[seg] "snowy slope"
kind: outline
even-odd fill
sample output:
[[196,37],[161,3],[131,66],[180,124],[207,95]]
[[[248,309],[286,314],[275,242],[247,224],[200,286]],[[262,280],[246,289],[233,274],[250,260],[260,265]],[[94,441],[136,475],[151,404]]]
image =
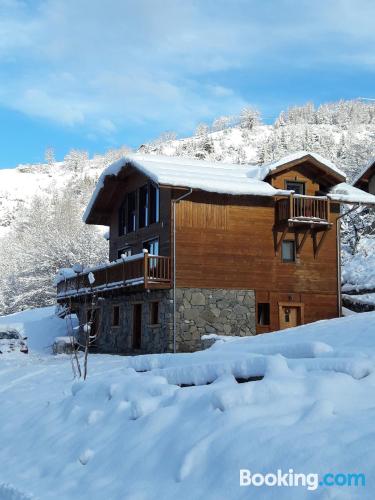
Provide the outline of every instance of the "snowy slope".
[[[0,359],[0,498],[18,500],[32,497],[43,500],[108,499],[114,500],[223,499],[301,500],[310,498],[373,499],[375,495],[375,468],[373,424],[375,417],[375,313],[363,313],[336,320],[328,320],[287,331],[220,342],[206,352],[193,354],[144,356],[133,358],[93,354],[89,360],[89,378],[85,383],[72,381],[69,357],[34,355]],[[240,468],[263,473],[275,473],[279,470],[313,474],[361,473],[365,475],[366,486],[320,486],[317,481],[304,486],[278,487],[239,487]],[[263,380],[238,384],[233,376],[235,370],[244,372],[252,364],[262,368]],[[171,378],[186,377],[190,372],[190,378],[206,382],[204,373],[214,379],[211,384],[186,387],[175,386]]]
[[28,310],[2,317],[0,317],[0,328],[5,329],[14,329],[28,338],[27,342],[30,351],[34,353],[51,353],[51,347],[56,336],[65,336],[67,331],[66,321],[55,316],[55,306],[43,308]]
[[299,124],[288,123],[282,126],[278,125],[258,125],[249,130],[237,126],[222,130],[177,140],[157,141],[140,147],[141,152],[161,155],[180,156],[217,161],[237,163],[262,164],[276,161],[285,156],[299,150],[307,150],[320,155],[330,160],[347,173],[348,177],[352,180],[375,153],[375,124],[361,124],[350,127],[344,125],[299,123]]
[[62,188],[72,181],[78,186],[84,177],[87,176],[97,179],[99,175],[108,163],[108,159],[104,157],[98,157],[80,163],[80,171],[78,172],[72,169],[68,162],[56,162],[51,164],[29,165],[20,165],[19,167],[11,169],[0,169],[0,237],[4,236],[30,202],[33,196],[47,196],[50,190]]

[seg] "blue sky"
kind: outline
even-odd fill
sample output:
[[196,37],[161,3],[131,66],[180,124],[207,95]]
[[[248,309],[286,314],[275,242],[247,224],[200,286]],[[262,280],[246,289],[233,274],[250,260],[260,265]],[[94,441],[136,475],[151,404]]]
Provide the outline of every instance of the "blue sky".
[[189,135],[200,121],[210,121],[217,116],[238,113],[243,106],[251,105],[260,109],[265,121],[270,122],[287,106],[312,101],[317,104],[342,98],[375,97],[375,31],[373,25],[375,17],[375,2],[369,0],[105,0],[0,0],[0,168],[12,167],[19,163],[43,161],[45,148],[54,147],[56,159],[61,159],[71,148],[86,149],[92,154],[123,145],[135,147],[167,130],[176,131],[180,136]]

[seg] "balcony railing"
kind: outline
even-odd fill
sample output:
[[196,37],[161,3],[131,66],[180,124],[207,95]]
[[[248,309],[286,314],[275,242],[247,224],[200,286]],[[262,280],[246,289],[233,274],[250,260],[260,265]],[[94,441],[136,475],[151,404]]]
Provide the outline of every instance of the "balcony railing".
[[287,198],[283,198],[276,201],[276,206],[275,221],[276,225],[290,223],[325,224],[329,225],[329,214],[330,210],[329,199],[325,197],[298,195],[292,195]]
[[93,291],[104,291],[119,288],[140,287],[144,289],[159,288],[170,288],[171,284],[171,272],[170,257],[151,255],[146,252],[125,258],[112,263],[87,269],[82,272],[60,279],[57,285],[57,297],[62,298],[75,295],[80,295],[89,293]]

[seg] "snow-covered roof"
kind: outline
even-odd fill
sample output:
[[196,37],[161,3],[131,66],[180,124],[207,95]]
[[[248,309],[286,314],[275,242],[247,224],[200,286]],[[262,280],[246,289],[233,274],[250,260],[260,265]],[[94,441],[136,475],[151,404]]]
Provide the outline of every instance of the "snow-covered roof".
[[265,196],[288,195],[290,191],[276,189],[264,180],[269,174],[283,166],[295,161],[307,159],[312,159],[319,163],[327,172],[332,174],[338,181],[347,179],[345,174],[330,161],[317,154],[304,151],[299,151],[275,162],[260,166],[252,165],[244,165],[193,159],[182,157],[147,155],[138,153],[126,156],[118,160],[105,169],[99,179],[95,190],[83,216],[83,221],[87,221],[102,190],[107,177],[116,176],[125,168],[129,166],[135,168],[159,185],[197,189],[211,192],[235,195],[246,195]]
[[332,187],[328,195],[330,199],[334,201],[338,201],[344,203],[355,203],[370,205],[368,204],[375,205],[375,196],[351,185],[346,183],[341,183],[333,187]]
[[374,166],[375,164],[375,158],[372,158],[360,172],[354,179],[352,183],[354,186],[362,177],[362,176],[366,174],[368,170]]
[[301,150],[291,154],[276,161],[266,164],[265,164],[260,167],[261,175],[262,180],[266,178],[271,172],[289,163],[304,159],[307,157],[309,157],[315,160],[324,166],[326,170],[331,171],[336,177],[337,174],[343,178],[342,180],[346,180],[346,174],[340,169],[332,162],[316,153]]
[[109,176],[117,176],[122,169],[127,165],[133,166],[159,185],[193,188],[211,192],[240,195],[272,196],[289,193],[289,191],[276,189],[269,184],[260,179],[262,175],[261,167],[190,159],[191,158],[133,154],[122,158],[111,165],[103,172],[99,179],[95,190],[83,217],[84,221],[86,221],[100,192],[104,186],[105,179]]

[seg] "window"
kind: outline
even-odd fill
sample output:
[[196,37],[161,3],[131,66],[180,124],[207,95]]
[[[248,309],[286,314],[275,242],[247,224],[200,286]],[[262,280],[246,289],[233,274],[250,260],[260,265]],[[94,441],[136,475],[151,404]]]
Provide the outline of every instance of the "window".
[[120,306],[118,305],[114,305],[112,309],[112,326],[114,327],[118,327],[120,324]]
[[152,255],[159,255],[159,239],[157,238],[156,238],[143,242],[143,249],[145,249]]
[[119,209],[119,217],[118,215],[119,221],[118,232],[119,236],[123,236],[126,232],[126,199],[122,204]]
[[295,241],[293,240],[284,240],[282,243],[282,261],[285,262],[294,262],[295,260]]
[[149,216],[149,224],[153,224],[154,223],[159,222],[159,190],[155,185],[151,184],[150,185],[150,194],[149,199],[150,197]]
[[142,335],[142,304],[134,304],[133,307],[133,332],[132,345],[133,349],[140,349],[141,347]]
[[270,304],[268,303],[258,303],[257,316],[257,321],[259,325],[270,325]]
[[155,325],[159,324],[159,302],[150,302],[150,323],[151,325]]
[[286,180],[285,183],[287,191],[288,190],[292,190],[297,194],[304,195],[305,193],[305,182],[291,181]]
[[149,225],[149,196],[148,185],[145,185],[139,189],[139,228],[141,228],[145,227]]
[[137,190],[127,194],[123,203],[120,207],[118,216],[119,226],[119,236],[136,231],[138,225],[138,228],[143,228],[148,226],[151,224],[159,222],[159,207],[160,203],[159,196],[159,188],[152,183],[148,183]]
[[121,259],[122,257],[123,256],[128,257],[132,255],[132,252],[131,247],[125,247],[125,248],[118,250],[118,259]]
[[126,232],[128,233],[132,232],[136,230],[136,220],[137,216],[136,203],[136,193],[135,191],[130,193],[127,196],[127,222],[126,227],[127,231]]

